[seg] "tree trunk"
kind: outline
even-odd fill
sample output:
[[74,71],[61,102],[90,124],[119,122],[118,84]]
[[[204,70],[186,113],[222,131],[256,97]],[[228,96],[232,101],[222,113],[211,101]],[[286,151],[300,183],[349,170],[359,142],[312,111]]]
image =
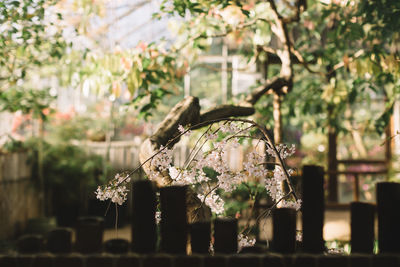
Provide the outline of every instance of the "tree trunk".
[[283,133],[282,128],[282,119],[281,112],[282,96],[276,93],[274,93],[273,96],[274,97],[273,102],[273,109],[274,129],[274,140],[275,144],[279,144],[282,143],[283,139],[282,134]]

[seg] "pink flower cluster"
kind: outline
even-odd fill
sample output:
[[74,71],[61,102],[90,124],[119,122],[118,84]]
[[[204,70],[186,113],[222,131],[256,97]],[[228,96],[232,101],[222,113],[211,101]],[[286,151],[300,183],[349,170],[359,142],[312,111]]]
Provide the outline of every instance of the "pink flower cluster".
[[110,181],[108,185],[104,186],[98,186],[97,190],[95,192],[97,199],[104,201],[110,199],[111,199],[111,202],[121,205],[127,200],[127,192],[129,191],[126,186],[126,184],[130,182],[130,178],[128,176],[120,174],[116,174],[116,175],[113,180]]

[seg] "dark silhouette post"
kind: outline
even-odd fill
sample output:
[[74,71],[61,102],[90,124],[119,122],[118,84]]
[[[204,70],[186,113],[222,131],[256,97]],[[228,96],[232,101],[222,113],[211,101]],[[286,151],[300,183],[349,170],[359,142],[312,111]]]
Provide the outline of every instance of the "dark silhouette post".
[[187,238],[187,232],[188,230],[187,221],[186,202],[187,186],[168,186],[160,189],[161,211],[161,250],[164,252],[176,254],[186,254]]
[[378,224],[378,241],[379,249],[380,253],[400,253],[400,214],[398,206],[400,202],[400,184],[391,182],[382,182],[377,184],[376,188],[377,196]]
[[76,230],[76,250],[81,253],[86,254],[101,252],[102,248],[102,244],[104,227],[104,220],[100,217],[82,217],[78,219]]
[[238,249],[238,235],[237,230],[238,224],[237,219],[231,218],[216,218],[214,221],[214,249],[215,253],[225,253],[227,254],[232,253],[236,253]]
[[302,188],[302,209],[303,243],[303,251],[311,253],[322,253],[324,250],[323,229],[324,219],[324,172],[322,167],[318,166],[307,165],[303,167]]
[[142,180],[133,182],[132,187],[132,221],[131,225],[132,245],[132,251],[143,253],[151,253],[156,251],[157,236],[156,229],[155,213],[157,204],[156,199],[155,185],[150,180]]
[[374,244],[375,238],[374,234],[375,216],[375,207],[373,204],[360,202],[352,202],[350,206],[351,210],[351,253],[373,253]]
[[273,210],[273,247],[274,251],[281,253],[294,253],[295,249],[296,241],[296,210],[291,208],[280,208]]
[[48,233],[47,236],[47,251],[48,251],[52,253],[70,253],[72,249],[72,229],[68,228],[56,228]]
[[211,223],[209,222],[195,222],[197,223],[193,223],[190,225],[191,245],[191,249],[193,253],[204,253],[202,254],[208,253],[210,245],[211,237]]

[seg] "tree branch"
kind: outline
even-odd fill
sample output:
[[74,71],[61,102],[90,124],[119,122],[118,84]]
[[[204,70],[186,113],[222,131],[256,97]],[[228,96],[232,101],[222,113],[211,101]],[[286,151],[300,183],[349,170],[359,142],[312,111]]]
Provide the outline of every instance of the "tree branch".
[[102,34],[106,32],[110,27],[122,19],[130,15],[135,11],[145,5],[151,2],[150,0],[143,0],[143,1],[133,5],[123,13],[111,21],[102,26],[99,27],[95,30],[89,33],[90,38],[91,37],[94,37],[100,34]]
[[173,143],[168,143],[168,141],[175,137],[178,133],[177,129],[178,129],[179,124],[186,125],[190,124],[192,125],[197,124],[200,116],[200,109],[199,100],[197,97],[189,96],[177,104],[171,110],[165,118],[159,125],[155,132],[150,138],[151,142],[157,144],[158,146],[163,145],[163,146],[167,145],[173,146],[180,139],[176,139]]
[[[284,23],[289,24],[291,23],[300,21],[300,14],[306,10],[306,1],[308,0],[298,0],[295,2],[295,6],[293,10],[296,12],[292,15],[293,16],[283,18]],[[285,1],[284,1],[285,3],[287,2]]]
[[231,27],[226,30],[225,32],[212,34],[210,35],[204,35],[203,33],[199,33],[191,37],[184,43],[179,47],[172,50],[176,52],[182,49],[188,45],[189,43],[201,38],[207,39],[208,38],[218,38],[227,36],[230,33],[236,30],[244,29],[253,25],[259,21],[269,22],[270,23],[269,21],[263,18],[256,18],[252,20],[245,23],[240,24],[235,27]]
[[282,64],[281,67],[280,76],[288,81],[286,86],[280,90],[284,93],[286,93],[291,90],[292,85],[293,81],[293,69],[291,57],[291,44],[290,39],[287,28],[287,25],[278,11],[274,0],[268,0],[272,9],[274,15],[275,23],[271,25],[271,29],[278,38],[282,44],[282,49],[277,51],[277,55],[281,60]]
[[292,44],[291,49],[291,51],[294,56],[296,57],[300,64],[304,66],[305,69],[309,72],[313,74],[317,74],[322,76],[325,77],[326,75],[326,73],[319,71],[315,71],[310,68],[309,63],[308,61],[307,63],[299,51],[294,48]]
[[283,0],[283,2],[286,6],[287,7],[292,10],[295,11],[296,11],[296,6],[294,6],[287,0]]
[[[348,63],[352,62],[356,59],[360,57],[364,54],[364,50],[363,49],[359,49],[352,57],[349,57],[348,62]],[[341,62],[333,66],[332,70],[329,71],[328,74],[331,74],[337,70],[345,66],[347,64],[343,61],[341,61]]]
[[253,105],[265,94],[270,90],[280,93],[280,90],[284,87],[290,84],[289,83],[286,79],[285,79],[281,77],[276,77],[271,80],[267,80],[266,83],[260,86],[255,89],[246,97],[245,102],[248,105]]
[[245,106],[225,105],[221,105],[211,109],[200,115],[200,119],[199,122],[203,122],[210,121],[217,119],[231,117],[248,116],[253,115],[255,111],[254,107],[250,106]]

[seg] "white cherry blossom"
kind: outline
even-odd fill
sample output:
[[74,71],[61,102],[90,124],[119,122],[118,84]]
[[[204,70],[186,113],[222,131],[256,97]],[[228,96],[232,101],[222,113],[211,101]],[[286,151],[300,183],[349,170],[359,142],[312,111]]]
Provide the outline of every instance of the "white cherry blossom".
[[242,234],[239,234],[238,237],[238,252],[239,252],[245,247],[251,247],[255,245],[256,241],[256,239],[255,238],[251,238]]

